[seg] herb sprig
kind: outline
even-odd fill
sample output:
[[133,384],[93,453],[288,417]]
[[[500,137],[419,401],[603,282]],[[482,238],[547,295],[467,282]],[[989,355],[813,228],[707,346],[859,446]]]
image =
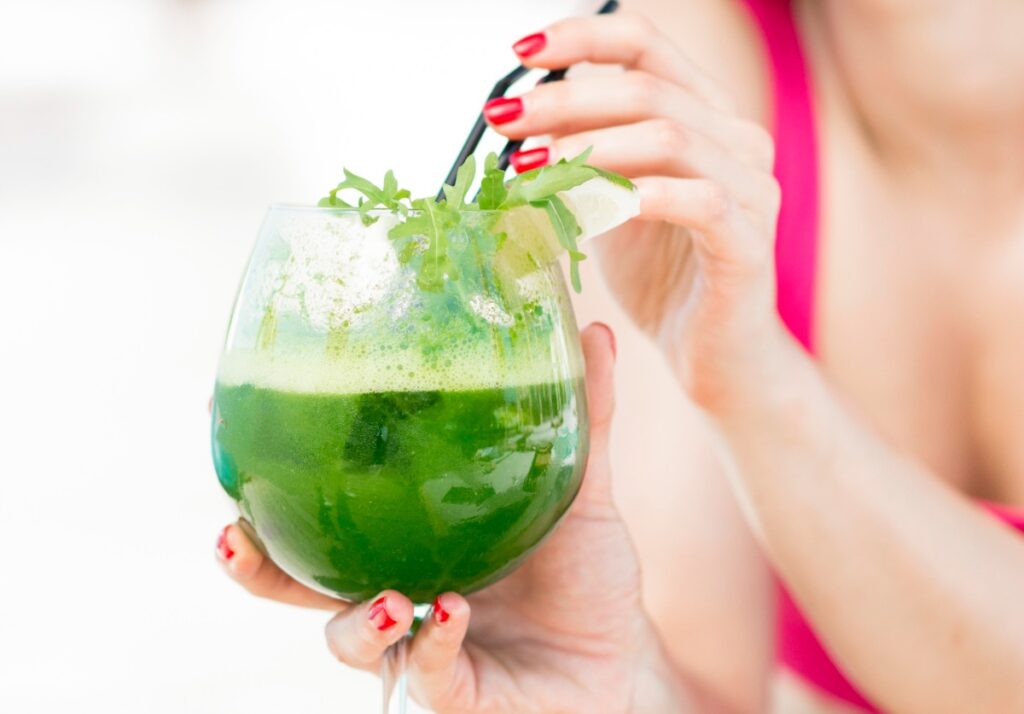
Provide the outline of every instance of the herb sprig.
[[[318,202],[318,207],[357,208],[365,224],[371,224],[377,219],[369,214],[371,210],[379,208],[403,211],[408,207],[403,202],[411,196],[408,190],[399,188],[397,180],[391,170],[386,173],[381,187],[376,186],[372,181],[351,172],[343,168],[345,179]],[[362,194],[355,206],[340,198],[337,194],[344,189],[351,189]]]
[[[569,255],[571,282],[577,293],[581,290],[578,263],[587,257],[579,249],[577,241],[582,232],[576,217],[558,194],[599,176],[624,187],[632,188],[633,184],[622,176],[586,164],[591,152],[589,148],[578,156],[523,173],[506,181],[506,170],[499,168],[497,155],[491,152],[485,159],[478,195],[467,201],[476,177],[476,161],[472,155],[459,167],[454,185],[443,186],[444,200],[437,202],[433,197],[411,199],[409,190],[400,188],[392,171],[387,171],[381,187],[349,171],[344,171],[345,179],[319,201],[318,206],[357,209],[365,224],[369,224],[377,220],[371,213],[375,208],[399,211],[406,219],[389,230],[390,239],[403,242],[398,258],[407,263],[415,254],[424,256],[419,283],[426,288],[439,286],[445,277],[454,278],[455,265],[449,254],[449,234],[460,226],[465,214],[483,211],[505,211],[528,205],[543,210],[550,221],[557,240]],[[346,189],[360,194],[356,205],[344,201],[338,194]]]

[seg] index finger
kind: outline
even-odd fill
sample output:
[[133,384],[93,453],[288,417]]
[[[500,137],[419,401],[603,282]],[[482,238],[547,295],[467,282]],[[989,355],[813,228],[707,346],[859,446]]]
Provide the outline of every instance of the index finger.
[[522,39],[513,46],[523,64],[529,67],[555,69],[567,67],[580,62],[623,65],[628,68],[644,71],[684,87],[721,111],[732,111],[733,103],[730,97],[709,77],[686,57],[673,42],[644,17],[631,13],[620,13],[615,15],[599,15],[571,18],[554,23],[541,32]]

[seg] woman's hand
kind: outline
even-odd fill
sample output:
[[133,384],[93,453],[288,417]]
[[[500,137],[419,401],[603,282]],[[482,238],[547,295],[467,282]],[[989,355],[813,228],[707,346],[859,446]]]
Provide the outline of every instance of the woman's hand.
[[626,72],[600,73],[539,86],[518,98],[492,100],[484,111],[493,128],[511,138],[550,136],[549,146],[520,152],[512,160],[518,171],[573,156],[593,145],[590,163],[626,175],[635,181],[641,196],[641,216],[600,240],[601,264],[610,286],[633,319],[660,343],[685,388],[697,402],[712,408],[752,384],[759,384],[772,375],[774,356],[787,338],[776,313],[773,245],[781,194],[772,173],[773,141],[760,125],[737,116],[728,97],[649,22],[638,16],[624,14],[568,19],[514,45],[524,65],[557,69],[584,62],[624,65]]
[[[673,678],[658,641],[641,607],[638,564],[632,544],[610,497],[608,440],[613,408],[614,339],[608,327],[593,325],[582,332],[590,419],[590,452],[585,479],[577,499],[555,533],[519,569],[495,585],[465,599],[456,593],[443,593],[411,643],[409,655],[410,691],[417,700],[439,713],[588,711],[599,712],[670,712],[681,703],[672,690]],[[370,602],[351,606],[303,587],[280,570],[254,546],[239,526],[228,526],[218,544],[218,555],[228,573],[253,594],[293,604],[341,611],[327,624],[328,647],[342,663],[379,673],[383,652],[407,632],[413,620],[413,604],[399,592],[385,591]]]

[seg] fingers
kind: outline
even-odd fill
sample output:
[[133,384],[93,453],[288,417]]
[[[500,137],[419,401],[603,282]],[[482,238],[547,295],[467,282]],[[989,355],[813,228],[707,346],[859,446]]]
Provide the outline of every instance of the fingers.
[[338,660],[349,666],[373,672],[379,672],[381,658],[385,651],[403,637],[412,625],[414,613],[411,601],[396,591],[386,590],[372,600],[351,607],[337,615],[328,622],[325,632],[329,649]]
[[[417,700],[434,709],[469,708],[461,705],[474,700],[476,683],[472,664],[462,647],[470,619],[470,607],[466,599],[455,593],[447,593],[437,598],[431,611],[410,644],[408,655],[410,685]],[[333,618],[326,627],[326,635],[329,649],[338,660],[349,666],[376,673],[380,670],[382,658],[389,647],[399,641],[409,630],[413,623],[414,610],[410,600],[396,591],[388,590],[369,602],[355,606]]]
[[712,180],[662,177],[644,177],[635,181],[641,200],[641,217],[654,220],[662,220],[691,229],[698,254],[705,258],[705,268],[710,278],[714,277],[722,267],[761,267],[773,247],[762,231],[753,231],[745,214],[725,188]]
[[702,109],[700,103],[671,83],[647,73],[632,71],[623,74],[594,76],[540,85],[519,97],[494,99],[484,107],[484,116],[497,131],[512,139],[548,134],[563,135],[609,126],[632,123],[655,117],[672,118],[708,131],[714,131],[716,121],[710,110]]
[[475,681],[473,668],[468,656],[462,647],[470,619],[470,607],[466,599],[455,593],[445,593],[437,598],[430,614],[411,643],[409,654],[410,672],[410,685],[417,700],[436,710],[460,710],[470,708],[464,704],[475,700]]
[[548,161],[553,162],[559,158],[575,156],[589,147],[594,147],[588,163],[631,177],[648,176],[705,177],[730,187],[742,205],[757,210],[768,208],[764,203],[767,195],[765,183],[771,179],[768,174],[745,165],[714,141],[681,123],[664,119],[655,119],[628,125],[595,130],[558,138],[552,143]]
[[643,72],[627,72],[623,74],[593,76],[563,82],[540,85],[519,97],[494,99],[484,107],[484,116],[495,130],[512,139],[544,135],[563,136],[623,125],[638,124],[638,130],[650,135],[641,138],[648,142],[652,138],[668,139],[672,148],[680,139],[691,142],[698,137],[705,137],[738,160],[758,169],[771,170],[774,157],[774,143],[769,133],[757,124],[721,113],[668,82]]
[[774,143],[770,135],[754,123],[725,120],[717,121],[710,132],[701,131],[694,123],[674,118],[656,118],[622,126],[613,126],[574,134],[558,135],[552,143],[557,155],[548,160],[553,161],[560,157],[573,157],[592,145],[595,151],[588,163],[593,163],[601,153],[622,168],[627,175],[647,175],[708,172],[713,169],[712,159],[722,157],[737,168],[753,169],[761,173],[771,172],[774,156]]
[[649,21],[641,16],[629,13],[572,18],[555,23],[543,31],[517,42],[514,47],[523,64],[530,67],[561,68],[581,62],[620,64],[632,69],[638,69],[685,88],[708,103],[724,111],[731,111],[734,102],[711,79],[682,54],[674,44]]
[[586,474],[574,508],[610,507],[612,503],[608,447],[615,402],[613,373],[616,356],[616,346],[614,334],[605,323],[593,323],[581,332],[581,338],[586,364],[586,382],[590,443]]
[[254,595],[292,605],[336,611],[348,607],[347,603],[330,597],[306,587],[293,579],[277,567],[249,538],[243,529],[236,523],[225,527],[218,538],[216,549],[218,560],[229,576]]

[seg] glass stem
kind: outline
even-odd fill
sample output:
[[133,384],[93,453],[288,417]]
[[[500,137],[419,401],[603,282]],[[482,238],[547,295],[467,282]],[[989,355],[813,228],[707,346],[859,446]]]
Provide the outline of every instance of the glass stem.
[[414,619],[409,631],[385,652],[381,662],[381,671],[383,714],[407,714],[408,698],[408,676],[407,667],[408,651],[413,638],[424,618],[430,616],[430,605],[417,605],[414,609]]
[[407,672],[406,665],[408,650],[413,634],[411,630],[386,651],[381,664],[381,679],[383,687],[383,714],[407,714]]

